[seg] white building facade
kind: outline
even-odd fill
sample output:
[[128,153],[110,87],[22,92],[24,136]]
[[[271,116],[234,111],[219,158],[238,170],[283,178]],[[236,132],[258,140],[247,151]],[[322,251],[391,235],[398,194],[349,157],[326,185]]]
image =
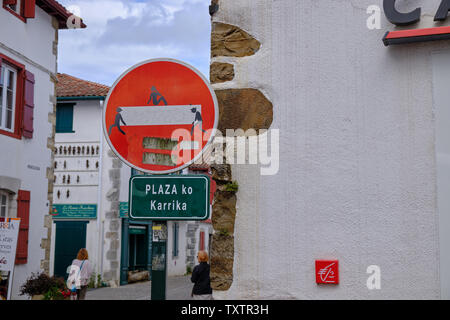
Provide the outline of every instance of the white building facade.
[[[382,40],[388,31],[449,26],[450,20],[437,23],[432,20],[441,1],[395,1],[399,12],[408,13],[421,6],[420,22],[400,28],[389,22],[384,14],[383,1],[321,1],[219,0],[213,19],[213,31],[226,24],[236,26],[249,34],[262,44],[256,53],[243,57],[234,57],[219,53],[211,63],[227,63],[234,67],[234,79],[213,85],[215,90],[254,88],[262,92],[273,104],[273,121],[270,128],[279,130],[279,164],[278,173],[271,175],[261,175],[260,165],[232,165],[233,178],[239,183],[234,241],[233,283],[228,290],[213,292],[217,299],[428,299],[449,298],[449,207],[449,139],[448,122],[450,70],[450,44],[449,40],[385,46]],[[316,280],[315,260],[339,260],[339,285],[317,285]],[[380,287],[367,286],[372,270],[380,270]],[[372,14],[380,23],[380,27],[369,28],[367,22],[374,22]]]
[[49,263],[51,228],[50,210],[52,202],[51,196],[53,184],[52,179],[52,151],[54,140],[54,127],[56,98],[55,91],[57,60],[58,29],[67,29],[66,20],[72,15],[62,6],[54,0],[36,1],[0,1],[0,144],[2,151],[0,157],[0,197],[1,205],[0,218],[21,218],[21,222],[12,289],[12,299],[27,299],[19,295],[20,287],[33,272],[49,271]]

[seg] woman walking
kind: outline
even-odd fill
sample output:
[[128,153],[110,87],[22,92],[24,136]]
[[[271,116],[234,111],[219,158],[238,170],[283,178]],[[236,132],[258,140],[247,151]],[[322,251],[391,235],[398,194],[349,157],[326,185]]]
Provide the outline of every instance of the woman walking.
[[78,276],[80,280],[80,288],[76,290],[77,296],[77,300],[84,300],[86,295],[89,280],[91,276],[92,272],[92,267],[89,261],[88,252],[85,248],[79,249],[76,259],[75,258],[72,263],[72,266],[76,266],[79,268],[76,268],[79,274]]
[[199,265],[195,266],[191,277],[191,281],[195,284],[192,291],[192,296],[194,300],[213,300],[212,295],[212,289],[210,285],[210,267],[208,263],[207,264],[208,258],[208,254],[204,251],[199,251],[197,256]]

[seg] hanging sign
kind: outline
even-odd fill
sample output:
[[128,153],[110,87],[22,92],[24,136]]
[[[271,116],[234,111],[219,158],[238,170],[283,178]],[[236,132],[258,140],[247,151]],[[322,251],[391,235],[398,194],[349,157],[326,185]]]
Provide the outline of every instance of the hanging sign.
[[165,174],[178,171],[188,166],[201,156],[202,152],[211,142],[215,134],[219,116],[217,99],[213,90],[206,78],[195,68],[183,62],[171,59],[156,59],[142,62],[134,66],[122,74],[110,90],[104,104],[103,117],[103,128],[106,139],[113,152],[124,162],[131,167],[150,174]]

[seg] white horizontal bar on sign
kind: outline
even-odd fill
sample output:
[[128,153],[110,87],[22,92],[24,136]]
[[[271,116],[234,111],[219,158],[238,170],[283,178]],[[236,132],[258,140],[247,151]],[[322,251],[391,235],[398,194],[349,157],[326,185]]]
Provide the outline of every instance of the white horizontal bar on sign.
[[197,141],[186,141],[184,140],[180,142],[180,149],[183,150],[198,150],[199,148],[199,142]]
[[[177,105],[175,106],[164,106],[120,107],[122,110],[120,113],[126,125],[124,126],[143,126],[166,125],[188,125],[193,123],[196,117],[196,112],[201,112],[201,105]],[[193,108],[196,108],[195,112],[191,112]]]

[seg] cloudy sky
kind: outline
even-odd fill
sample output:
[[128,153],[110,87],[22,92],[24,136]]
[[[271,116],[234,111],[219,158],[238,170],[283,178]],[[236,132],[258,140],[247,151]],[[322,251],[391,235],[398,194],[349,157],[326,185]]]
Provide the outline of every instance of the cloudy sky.
[[59,34],[59,52],[58,71],[84,79],[111,86],[122,73],[135,64],[147,59],[167,57],[185,61],[200,70],[209,79],[210,43],[210,18],[208,8],[211,0],[58,0],[72,12],[82,17],[87,29],[67,30],[61,30]]

